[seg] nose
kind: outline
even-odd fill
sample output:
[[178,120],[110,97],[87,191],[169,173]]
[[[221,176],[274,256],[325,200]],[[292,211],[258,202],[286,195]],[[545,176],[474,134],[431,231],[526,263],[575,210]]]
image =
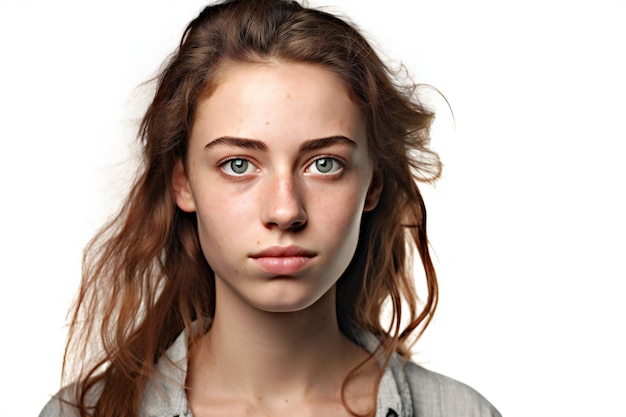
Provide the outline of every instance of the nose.
[[302,228],[307,223],[307,217],[302,197],[296,183],[295,179],[291,176],[286,175],[281,177],[272,178],[265,196],[263,196],[264,202],[262,219],[266,227],[271,228],[278,228],[284,230],[294,230]]

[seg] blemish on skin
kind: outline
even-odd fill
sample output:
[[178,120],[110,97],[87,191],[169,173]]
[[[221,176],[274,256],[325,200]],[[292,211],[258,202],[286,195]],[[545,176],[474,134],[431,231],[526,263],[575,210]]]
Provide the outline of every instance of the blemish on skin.
[[260,245],[260,241],[257,241],[256,244],[259,245]]
[[270,123],[271,122],[267,121],[265,123],[266,127],[268,125],[270,125]]
[[287,94],[286,97],[289,101],[291,98],[290,94]]

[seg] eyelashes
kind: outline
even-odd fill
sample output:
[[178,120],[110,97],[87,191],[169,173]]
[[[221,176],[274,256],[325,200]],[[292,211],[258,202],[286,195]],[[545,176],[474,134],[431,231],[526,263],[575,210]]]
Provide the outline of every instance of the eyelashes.
[[252,173],[260,171],[254,164],[247,159],[239,157],[235,157],[225,160],[219,164],[220,169],[226,174],[230,176],[241,176],[248,175]]
[[[346,167],[346,163],[340,158],[336,156],[326,155],[320,155],[313,158],[305,167],[303,171],[305,174],[315,176],[333,178],[341,175]],[[221,160],[218,164],[219,169],[228,177],[240,178],[244,178],[250,175],[261,172],[261,169],[255,165],[250,158],[242,156],[234,156]]]
[[321,156],[316,159],[309,164],[305,170],[305,172],[314,174],[319,175],[330,175],[335,174],[339,172],[343,169],[345,165],[337,159],[333,157],[327,156]]

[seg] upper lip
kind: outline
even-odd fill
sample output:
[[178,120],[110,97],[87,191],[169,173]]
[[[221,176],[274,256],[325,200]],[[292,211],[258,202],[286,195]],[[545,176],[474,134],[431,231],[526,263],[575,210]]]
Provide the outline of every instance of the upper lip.
[[274,257],[312,257],[316,255],[316,253],[294,245],[289,246],[273,246],[259,252],[254,253],[250,255],[251,258]]

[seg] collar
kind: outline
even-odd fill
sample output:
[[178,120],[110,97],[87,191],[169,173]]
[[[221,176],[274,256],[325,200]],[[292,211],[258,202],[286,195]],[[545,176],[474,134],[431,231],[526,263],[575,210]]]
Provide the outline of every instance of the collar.
[[[188,403],[184,386],[187,373],[187,333],[182,332],[159,360],[156,367],[156,374],[148,380],[141,405],[141,415],[148,417],[187,417],[192,415]],[[388,364],[384,372],[378,388],[376,417],[385,417],[389,416],[408,417],[413,415],[412,401],[408,382],[404,371],[403,360],[398,354],[394,354]],[[379,347],[379,341],[374,335],[368,332],[362,331],[355,335],[356,342],[370,352],[375,352]],[[198,325],[194,322],[193,331],[198,331]]]
[[[377,404],[376,417],[385,417],[389,416],[408,417],[413,416],[412,398],[410,389],[404,369],[403,359],[395,352],[386,367],[379,385],[377,396]],[[379,341],[371,332],[361,331],[355,335],[356,342],[370,353],[376,352],[379,348]],[[383,366],[383,358],[378,362]]]
[[[183,331],[157,362],[155,375],[148,379],[140,407],[140,415],[148,417],[176,417],[191,416],[191,411],[186,397],[185,386],[187,371],[187,333]],[[193,328],[195,332],[199,326],[194,322]]]

